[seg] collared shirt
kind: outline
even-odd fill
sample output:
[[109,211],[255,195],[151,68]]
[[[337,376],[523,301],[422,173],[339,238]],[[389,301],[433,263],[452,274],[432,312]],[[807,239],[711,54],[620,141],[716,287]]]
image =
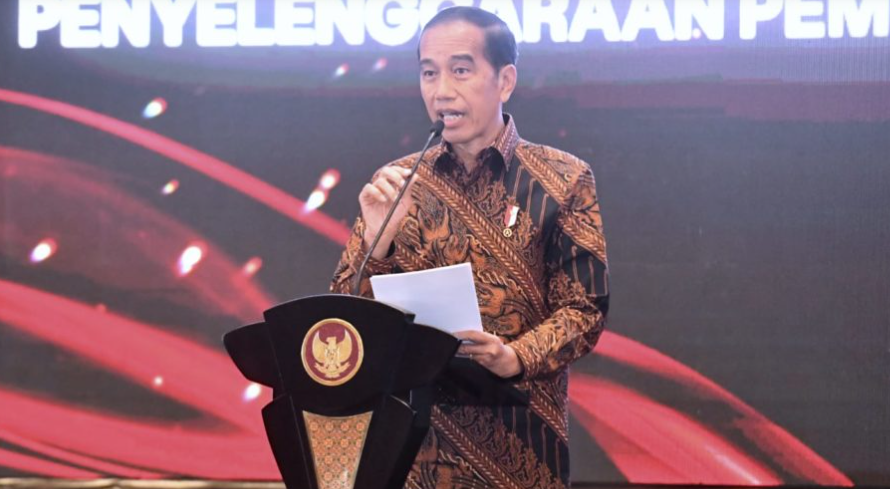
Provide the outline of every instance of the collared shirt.
[[[431,149],[421,162],[412,191],[413,203],[399,227],[390,256],[382,260],[370,259],[360,287],[362,295],[371,296],[369,275],[413,271],[471,262],[484,330],[499,337],[516,351],[524,370],[516,387],[529,391],[530,407],[488,408],[440,405],[433,410],[431,429],[409,476],[407,487],[472,487],[535,488],[568,486],[568,365],[593,349],[603,329],[608,308],[608,272],[605,242],[593,175],[588,164],[563,151],[521,140],[512,117],[505,115],[505,127],[494,143],[480,154],[480,162],[469,174],[446,142]],[[336,271],[331,291],[349,294],[357,269],[365,255],[362,244],[364,224],[359,216]],[[388,164],[410,169],[418,154],[414,154]]]

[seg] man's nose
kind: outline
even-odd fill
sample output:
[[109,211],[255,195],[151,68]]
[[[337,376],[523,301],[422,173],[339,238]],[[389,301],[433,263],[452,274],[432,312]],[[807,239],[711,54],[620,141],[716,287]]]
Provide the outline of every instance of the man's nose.
[[455,93],[453,81],[447,76],[440,76],[437,83],[436,92],[436,99],[443,99],[447,100],[455,98]]

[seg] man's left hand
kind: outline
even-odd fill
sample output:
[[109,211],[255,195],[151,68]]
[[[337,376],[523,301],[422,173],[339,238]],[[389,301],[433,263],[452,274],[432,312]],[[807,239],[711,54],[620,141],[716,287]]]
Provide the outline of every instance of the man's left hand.
[[507,378],[520,374],[522,370],[522,365],[514,349],[508,345],[504,344],[500,338],[492,334],[475,331],[462,331],[454,334],[460,339],[471,342],[465,342],[459,347],[458,354],[466,355],[500,377]]

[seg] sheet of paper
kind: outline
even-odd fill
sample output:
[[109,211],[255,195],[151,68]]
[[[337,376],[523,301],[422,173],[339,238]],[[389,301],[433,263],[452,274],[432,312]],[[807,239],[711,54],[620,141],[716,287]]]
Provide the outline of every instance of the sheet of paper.
[[404,309],[415,314],[415,322],[451,333],[470,330],[483,331],[471,266],[469,263],[414,272],[374,276],[370,279],[375,299]]

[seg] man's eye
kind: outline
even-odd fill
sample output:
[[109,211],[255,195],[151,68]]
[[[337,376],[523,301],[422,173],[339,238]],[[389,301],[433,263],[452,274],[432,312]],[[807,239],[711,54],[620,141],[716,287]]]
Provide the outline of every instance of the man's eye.
[[470,69],[462,67],[459,67],[454,69],[454,73],[458,75],[465,75],[470,73]]
[[435,74],[435,72],[431,70],[425,70],[421,72],[421,76],[425,78],[430,78],[434,76]]

